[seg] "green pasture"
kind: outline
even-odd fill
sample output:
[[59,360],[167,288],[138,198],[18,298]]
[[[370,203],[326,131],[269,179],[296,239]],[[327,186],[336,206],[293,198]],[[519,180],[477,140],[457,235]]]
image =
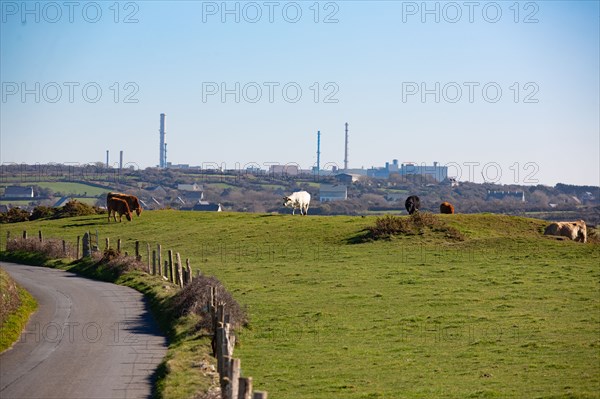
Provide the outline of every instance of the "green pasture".
[[193,268],[218,277],[248,310],[251,324],[239,334],[239,345],[234,355],[242,360],[243,375],[253,376],[255,389],[269,391],[269,397],[297,399],[426,398],[600,398],[600,244],[571,242],[541,235],[546,222],[535,219],[486,214],[439,216],[466,236],[465,241],[452,241],[427,233],[374,242],[362,240],[362,231],[376,220],[374,216],[360,217],[338,216],[328,217],[171,211],[145,211],[131,222],[108,223],[105,215],[3,225],[1,237],[3,249],[7,231],[18,237],[26,228],[32,237],[41,229],[46,237],[64,238],[72,242],[86,231],[98,232],[103,247],[105,237],[122,238],[124,250],[133,253],[135,240],[141,241],[145,258],[145,242],[181,253],[182,259],[190,258]]
[[104,194],[111,190],[81,183],[67,182],[54,182],[46,181],[44,182],[33,182],[29,184],[16,184],[20,186],[28,186],[35,185],[44,188],[50,189],[56,193],[60,193],[66,195],[83,196],[84,194],[89,197],[91,196],[95,197]]

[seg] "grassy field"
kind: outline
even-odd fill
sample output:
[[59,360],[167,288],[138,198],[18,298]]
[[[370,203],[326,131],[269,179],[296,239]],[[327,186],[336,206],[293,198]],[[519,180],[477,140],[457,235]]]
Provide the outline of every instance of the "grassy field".
[[287,215],[150,211],[130,223],[108,224],[102,215],[4,226],[0,239],[6,240],[6,229],[19,236],[24,228],[33,236],[40,228],[46,236],[73,240],[87,230],[99,232],[100,240],[123,238],[125,251],[133,252],[134,240],[160,244],[192,259],[193,268],[220,278],[242,304],[247,305],[251,320],[250,327],[242,332],[236,353],[242,360],[243,374],[254,377],[255,389],[269,391],[269,398],[300,398],[598,398],[600,390],[600,244],[583,244],[542,236],[544,221],[497,215],[443,215],[439,217],[465,234],[467,240],[457,242],[426,234],[400,237],[388,241],[364,242],[359,239],[364,228],[373,224],[375,217],[303,217]]
[[14,280],[3,270],[0,269],[0,353],[9,348],[18,339],[30,316],[37,309],[37,303],[33,297],[24,289],[16,284]]
[[26,186],[35,185],[44,188],[52,189],[51,190],[56,193],[61,193],[62,195],[66,195],[83,196],[84,194],[88,196],[98,196],[106,193],[110,190],[94,186],[81,183],[65,182],[52,182],[49,181],[45,182],[33,182],[29,184],[21,183],[15,185]]

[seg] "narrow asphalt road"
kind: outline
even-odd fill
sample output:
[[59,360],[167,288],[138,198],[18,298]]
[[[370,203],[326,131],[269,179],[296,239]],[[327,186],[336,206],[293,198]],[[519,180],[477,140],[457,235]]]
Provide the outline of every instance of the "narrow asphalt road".
[[0,266],[37,299],[39,305],[15,346],[0,355],[0,399],[52,398],[71,399],[98,398],[147,398],[151,396],[152,375],[166,353],[166,339],[159,331],[141,294],[133,289],[108,283],[91,280],[60,270],[0,262]]

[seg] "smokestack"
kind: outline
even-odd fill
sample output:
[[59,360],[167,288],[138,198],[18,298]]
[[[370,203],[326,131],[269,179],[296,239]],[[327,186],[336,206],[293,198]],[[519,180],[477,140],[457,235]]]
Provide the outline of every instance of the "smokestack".
[[120,153],[119,170],[122,170],[123,166],[123,150],[121,150]]
[[321,155],[320,148],[320,138],[321,134],[320,131],[318,131],[317,136],[317,162],[316,169],[318,173],[320,170],[320,153]]
[[166,135],[165,128],[165,114],[161,112],[160,117],[160,127],[159,131],[160,135],[160,140],[159,151],[160,149],[159,166],[161,168],[166,168],[167,164],[166,157],[166,152],[165,133]]
[[109,150],[106,150],[106,168],[109,168]]
[[345,123],[345,149],[344,166],[344,170],[348,171],[348,123]]

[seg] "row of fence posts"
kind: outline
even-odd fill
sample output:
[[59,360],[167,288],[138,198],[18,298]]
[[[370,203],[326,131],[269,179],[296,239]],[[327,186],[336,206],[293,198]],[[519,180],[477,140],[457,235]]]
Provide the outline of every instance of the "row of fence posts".
[[235,345],[235,339],[230,322],[230,316],[225,313],[225,303],[221,302],[217,304],[217,292],[216,287],[210,287],[210,294],[207,306],[210,311],[214,334],[212,343],[213,353],[217,360],[217,370],[219,374],[220,385],[223,399],[268,399],[267,392],[253,392],[252,377],[241,377],[241,360],[233,357],[233,352]]
[[[217,360],[217,367],[223,399],[268,399],[267,392],[253,392],[252,377],[241,377],[241,360],[232,357],[235,344],[235,338],[230,322],[230,316],[225,313],[225,302],[217,303],[217,287],[210,287],[209,300],[207,306],[209,310],[214,334],[212,343],[213,354]],[[160,276],[182,288],[193,281],[192,271],[189,258],[186,258],[186,264],[184,268],[179,252],[175,254],[175,258],[172,250],[167,250],[167,258],[163,260],[161,244],[157,244],[157,250],[152,250],[152,254],[150,258],[150,244],[146,243],[146,270],[148,274]],[[88,257],[99,250],[99,237],[96,231],[96,245],[93,245],[93,236],[90,232],[86,232],[81,240],[77,235],[77,244],[75,258],[79,259],[80,241],[82,250],[82,257]],[[140,241],[135,241],[135,257],[137,261],[143,261],[140,252]],[[117,239],[117,253],[121,252],[122,244],[121,239]],[[66,241],[62,239],[64,255],[68,255]],[[110,240],[107,236],[105,240],[105,250],[110,249]],[[43,241],[43,235],[40,229],[38,236],[41,243]],[[27,239],[27,231],[23,231],[23,239]],[[10,239],[10,232],[7,232],[7,244]],[[198,270],[198,276],[202,273]]]

